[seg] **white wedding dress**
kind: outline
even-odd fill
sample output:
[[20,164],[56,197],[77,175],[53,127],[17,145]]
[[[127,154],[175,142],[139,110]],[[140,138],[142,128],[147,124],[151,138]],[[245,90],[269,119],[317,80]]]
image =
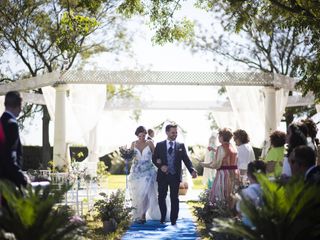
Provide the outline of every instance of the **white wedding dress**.
[[[161,216],[157,198],[158,194],[156,178],[157,173],[156,168],[152,162],[152,152],[149,146],[146,146],[141,153],[135,146],[135,157],[133,161],[128,179],[128,185],[133,209],[133,219],[136,220],[141,219],[143,213],[146,213],[146,219],[156,220],[160,220]],[[167,217],[169,216],[167,213]],[[170,206],[167,207],[170,208]]]

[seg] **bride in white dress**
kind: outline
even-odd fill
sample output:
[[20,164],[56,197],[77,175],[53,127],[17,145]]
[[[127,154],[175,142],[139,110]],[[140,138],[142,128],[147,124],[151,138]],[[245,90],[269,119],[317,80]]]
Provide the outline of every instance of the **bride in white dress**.
[[154,145],[152,141],[146,140],[146,136],[147,132],[143,126],[139,126],[136,130],[135,134],[138,138],[138,140],[132,142],[131,149],[134,149],[135,155],[130,171],[128,179],[128,184],[132,203],[133,211],[133,219],[138,222],[142,224],[146,222],[146,218],[156,220],[160,220],[160,213],[157,196],[158,195],[157,191],[156,172],[155,166],[152,162],[152,156],[154,149]]

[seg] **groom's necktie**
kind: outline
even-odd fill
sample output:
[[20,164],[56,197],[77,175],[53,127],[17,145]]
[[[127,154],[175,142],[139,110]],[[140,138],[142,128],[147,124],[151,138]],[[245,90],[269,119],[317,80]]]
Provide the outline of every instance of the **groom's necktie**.
[[171,155],[173,151],[173,143],[171,140],[169,143],[170,146],[168,150],[169,155]]
[[173,147],[173,143],[171,140],[169,143],[170,146],[168,150],[168,169],[169,173],[173,175],[175,174],[174,160],[175,156],[174,158]]

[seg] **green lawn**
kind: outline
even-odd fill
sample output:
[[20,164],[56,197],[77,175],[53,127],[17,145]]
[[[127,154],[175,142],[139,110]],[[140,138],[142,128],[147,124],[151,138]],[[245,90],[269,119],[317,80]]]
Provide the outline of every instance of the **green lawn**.
[[125,175],[109,175],[108,177],[107,184],[108,182],[107,189],[125,189],[126,182],[126,178]]
[[[125,189],[126,180],[125,175],[110,175],[108,176],[107,185],[107,189]],[[193,189],[204,189],[205,187],[202,183],[202,176],[200,176],[196,179],[193,179],[193,183],[194,183]]]
[[205,188],[205,187],[202,182],[202,177],[204,176],[199,176],[195,179],[193,179],[193,185],[194,183],[193,189],[199,189],[204,190]]

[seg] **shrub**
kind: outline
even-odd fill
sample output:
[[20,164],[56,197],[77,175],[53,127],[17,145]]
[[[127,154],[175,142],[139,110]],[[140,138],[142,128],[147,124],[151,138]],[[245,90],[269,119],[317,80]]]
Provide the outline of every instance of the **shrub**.
[[132,210],[132,208],[131,207],[127,207],[125,203],[125,198],[124,191],[118,190],[117,191],[112,193],[109,196],[105,193],[100,193],[100,194],[103,198],[96,201],[94,205],[94,210],[96,210],[98,214],[97,217],[102,221],[107,221],[113,219],[115,220],[117,224],[129,218],[130,218],[130,214]]
[[200,193],[198,206],[194,206],[194,208],[193,212],[198,219],[198,221],[199,221],[205,224],[207,234],[212,238],[210,239],[219,240],[230,240],[239,239],[230,234],[222,233],[214,231],[211,230],[214,225],[213,223],[214,219],[219,218],[233,218],[235,217],[234,212],[233,210],[229,208],[227,202],[223,201],[218,202],[214,204],[213,205],[209,199],[209,196],[210,190],[205,190],[201,194]]
[[99,179],[102,178],[106,178],[111,174],[108,172],[108,168],[103,161],[99,161],[97,165],[97,176]]
[[190,158],[192,162],[193,166],[196,170],[201,177],[203,174],[203,168],[200,164],[200,161],[204,161],[206,152],[206,148],[203,146],[199,145],[195,145],[193,146],[188,148],[188,149],[190,153]]
[[64,185],[61,190],[55,190],[50,187],[34,187],[29,186],[20,190],[15,187],[11,182],[0,181],[0,193],[6,200],[7,206],[1,208],[2,214],[0,214],[0,232],[4,232],[13,234],[16,240],[27,240],[25,239],[42,240],[71,239],[78,239],[80,234],[77,230],[81,230],[82,222],[75,221],[71,221],[73,213],[66,206],[58,207],[55,205],[63,200],[64,193],[70,188]]
[[[107,167],[111,174],[125,174],[125,162],[121,156],[120,155],[119,151],[114,151],[110,153],[109,153],[104,156],[100,158],[100,161],[103,161]],[[131,164],[130,162],[128,165],[128,172],[129,172]]]
[[207,189],[200,194],[199,199],[200,206],[196,206],[193,211],[198,220],[206,224],[212,224],[213,220],[214,219],[220,217],[226,218],[234,216],[234,212],[230,209],[225,201],[221,201],[214,204],[212,204],[212,203],[209,199],[210,190]]

